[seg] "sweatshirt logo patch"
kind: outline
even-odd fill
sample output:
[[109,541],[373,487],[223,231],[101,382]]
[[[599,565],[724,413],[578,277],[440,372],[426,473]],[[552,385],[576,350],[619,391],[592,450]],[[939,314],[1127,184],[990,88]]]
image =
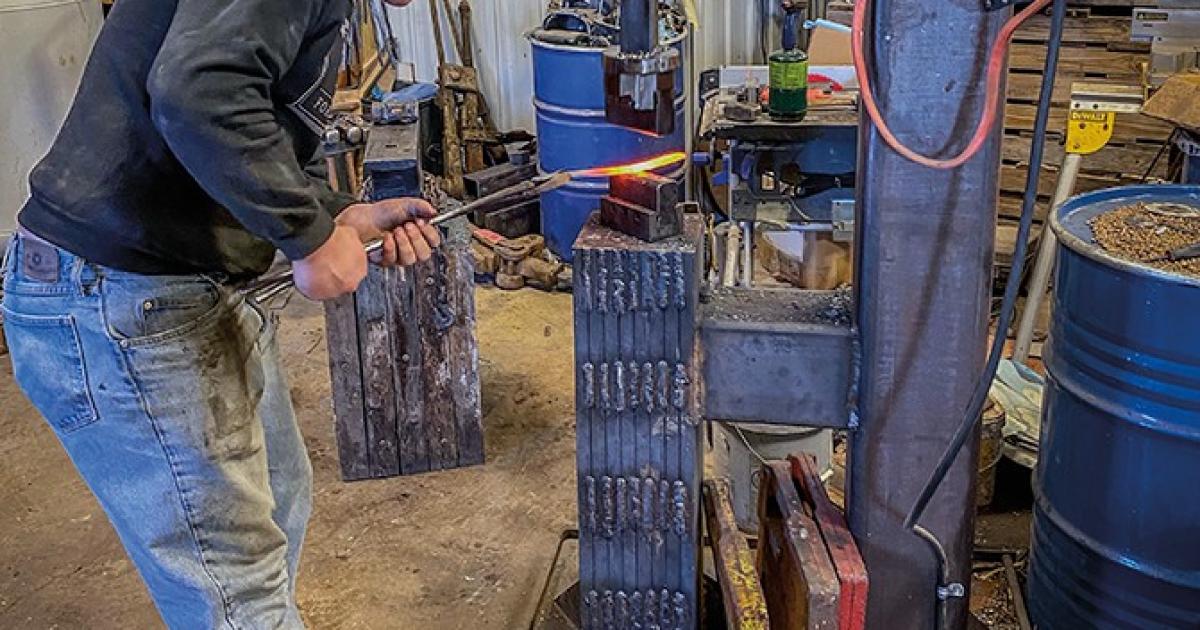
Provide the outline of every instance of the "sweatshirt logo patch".
[[334,44],[324,61],[321,71],[312,85],[295,101],[287,105],[314,133],[319,134],[333,122],[333,95],[336,90],[338,70],[340,65],[342,44],[340,40]]

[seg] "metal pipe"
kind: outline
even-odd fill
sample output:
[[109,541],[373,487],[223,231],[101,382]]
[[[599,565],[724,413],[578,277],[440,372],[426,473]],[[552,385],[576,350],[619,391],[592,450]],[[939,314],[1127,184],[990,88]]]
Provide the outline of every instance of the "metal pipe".
[[684,183],[684,201],[695,201],[694,163],[693,158],[696,129],[695,117],[698,106],[696,95],[697,89],[695,56],[696,34],[694,26],[689,20],[687,25],[688,33],[687,39],[684,44],[687,56],[687,66],[685,70],[686,83],[685,88],[685,152],[688,157],[685,162]]
[[628,54],[634,54],[650,52],[658,46],[658,29],[657,0],[623,0],[620,13],[621,45],[621,52]]
[[747,221],[742,223],[742,257],[741,280],[741,286],[745,288],[752,288],[753,284],[753,244],[755,237],[755,229],[753,221]]
[[[1041,241],[1024,308],[1017,331],[1012,358],[1015,362],[1025,364],[1029,359],[1036,323],[1042,302],[1046,295],[1055,263],[1057,251],[1057,239],[1050,228],[1048,215],[1041,234]],[[1074,153],[1066,153],[1063,160],[1055,194],[1050,210],[1051,214],[1072,195],[1082,161],[1082,155]],[[1019,282],[1019,278],[1010,278],[1010,282]]]
[[740,248],[740,228],[737,222],[730,221],[726,224],[728,227],[726,238],[726,244],[724,260],[724,265],[721,271],[721,282],[724,287],[733,287],[737,285],[738,269],[738,264]]

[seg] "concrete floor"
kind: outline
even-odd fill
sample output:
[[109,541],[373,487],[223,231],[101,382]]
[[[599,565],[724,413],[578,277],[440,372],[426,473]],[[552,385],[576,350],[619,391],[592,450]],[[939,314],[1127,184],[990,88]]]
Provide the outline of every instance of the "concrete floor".
[[[571,297],[527,290],[510,293],[482,287],[477,293],[487,465],[415,477],[345,484],[338,475],[321,307],[297,298],[283,310],[280,338],[297,411],[315,469],[315,512],[304,552],[299,587],[299,603],[310,629],[468,628],[472,630],[526,628],[560,532],[575,523]],[[162,628],[150,600],[104,516],[46,426],[16,388],[8,361],[0,358],[0,594],[0,628]],[[996,629],[1016,628],[1003,575],[993,570],[976,575],[971,608]],[[981,517],[981,544],[1021,547],[1027,546],[1028,512]],[[569,570],[560,573],[558,585],[565,586],[571,577]],[[561,566],[574,566],[570,546]],[[1027,474],[1009,485],[1028,486]]]
[[[486,466],[408,478],[344,484],[338,476],[321,308],[298,298],[282,311],[281,341],[295,404],[316,472],[315,513],[305,547],[299,584],[299,603],[310,628],[514,628],[526,626],[560,532],[575,523],[571,297],[528,290],[512,293],[482,288],[477,292],[487,453]],[[46,426],[16,388],[8,361],[0,359],[0,592],[0,628],[162,628],[150,600],[105,517]]]

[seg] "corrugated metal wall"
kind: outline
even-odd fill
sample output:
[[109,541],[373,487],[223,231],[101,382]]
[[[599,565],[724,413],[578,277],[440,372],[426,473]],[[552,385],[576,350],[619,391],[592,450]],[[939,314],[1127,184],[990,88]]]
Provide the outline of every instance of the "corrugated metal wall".
[[[545,15],[546,0],[474,0],[472,4],[474,21],[474,43],[483,89],[495,113],[500,127],[534,130],[534,113],[532,103],[532,73],[529,45],[523,35],[539,24]],[[753,63],[761,59],[759,43],[761,0],[695,0],[700,28],[697,34],[696,62],[699,69],[721,65]],[[403,61],[413,64],[418,81],[435,81],[437,61],[430,14],[430,0],[417,0],[405,9],[390,9],[393,29]],[[443,21],[443,34],[449,50],[453,46],[441,0],[437,0]],[[778,41],[778,23],[772,22],[768,29],[773,43]],[[773,6],[778,2],[772,0],[766,4]]]

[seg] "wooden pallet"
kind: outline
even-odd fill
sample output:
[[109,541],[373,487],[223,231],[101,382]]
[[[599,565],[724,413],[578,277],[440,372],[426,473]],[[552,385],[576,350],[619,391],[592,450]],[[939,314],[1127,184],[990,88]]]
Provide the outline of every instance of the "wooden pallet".
[[[1038,222],[1043,221],[1054,191],[1063,153],[1063,140],[1072,82],[1081,82],[1141,86],[1142,64],[1149,62],[1149,45],[1130,41],[1132,7],[1156,7],[1159,2],[1139,0],[1071,0],[1068,10],[1053,93],[1043,170],[1039,180]],[[1048,14],[1032,17],[1016,34],[1010,51],[998,210],[1001,237],[997,241],[997,253],[1002,265],[1012,252],[1011,235],[1020,212],[1050,26]],[[1085,158],[1075,190],[1081,192],[1139,182],[1173,129],[1168,124],[1140,114],[1120,114],[1117,119],[1114,135],[1107,148]],[[826,12],[830,20],[850,24],[852,6],[842,2],[831,2]],[[1166,159],[1150,172],[1151,177],[1166,177]]]
[[[1119,0],[1073,0],[1069,8],[1054,87],[1043,168],[1038,180],[1038,223],[1044,221],[1056,185],[1063,154],[1063,141],[1072,82],[1141,86],[1142,65],[1150,61],[1148,44],[1130,42],[1131,7],[1152,5],[1156,3]],[[1003,265],[1011,258],[1013,232],[1019,215],[1028,172],[1028,160],[1051,21],[1046,14],[1033,17],[1016,33],[1010,54],[998,207],[999,231],[997,242],[998,261]],[[1113,139],[1101,152],[1084,157],[1075,193],[1140,182],[1143,176],[1162,177],[1167,173],[1164,159],[1151,171],[1150,165],[1173,129],[1167,124],[1140,114],[1118,114]]]

